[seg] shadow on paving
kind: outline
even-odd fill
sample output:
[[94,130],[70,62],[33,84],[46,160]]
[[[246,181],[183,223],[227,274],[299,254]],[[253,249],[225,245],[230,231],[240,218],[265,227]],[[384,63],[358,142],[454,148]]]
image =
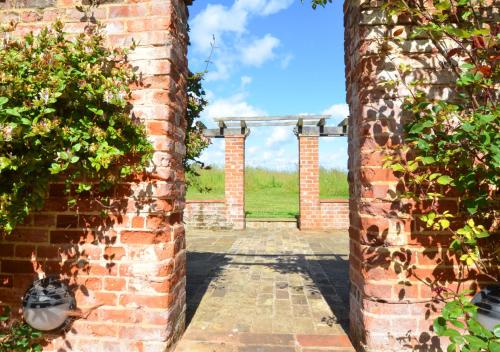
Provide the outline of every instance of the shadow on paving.
[[[349,262],[340,255],[332,254],[283,254],[278,255],[262,254],[246,254],[199,252],[190,251],[187,255],[187,327],[194,316],[203,297],[213,281],[220,277],[226,266],[240,266],[245,267],[256,266],[265,266],[283,274],[296,273],[305,278],[310,278],[314,283],[301,288],[308,292],[310,298],[319,298],[319,294],[325,299],[333,315],[324,318],[327,325],[339,324],[347,333],[349,324]],[[247,262],[249,257],[260,258],[258,262]],[[237,259],[241,258],[241,262]]]
[[225,266],[229,261],[225,254],[217,253],[194,252],[190,251],[187,254],[187,272],[186,295],[187,304],[186,319],[186,327],[189,325],[199,305],[211,282],[219,276]]

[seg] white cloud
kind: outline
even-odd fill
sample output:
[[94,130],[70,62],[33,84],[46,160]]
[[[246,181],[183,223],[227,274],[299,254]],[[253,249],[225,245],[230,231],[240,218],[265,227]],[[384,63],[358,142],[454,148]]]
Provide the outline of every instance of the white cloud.
[[212,62],[212,66],[209,65],[208,73],[206,74],[205,78],[207,82],[226,79],[230,78],[231,72],[237,58],[232,55],[228,53],[224,55],[220,54],[218,59]]
[[276,56],[274,51],[280,44],[280,40],[276,38],[269,34],[267,34],[263,37],[255,40],[246,47],[242,48],[241,53],[241,59],[243,63],[250,66],[254,66],[259,67],[268,60],[272,60]]
[[229,97],[217,99],[210,101],[207,107],[203,113],[204,120],[208,122],[207,120],[212,120],[217,117],[245,117],[261,115],[265,115],[265,112],[261,109],[252,105],[245,101],[246,95],[242,93],[240,93]]
[[323,111],[322,114],[327,115],[331,115],[331,116],[334,120],[336,123],[340,123],[343,119],[347,118],[349,114],[349,106],[346,104],[334,104],[328,108]]
[[210,48],[210,43],[215,35],[218,45],[224,45],[225,34],[232,34],[241,35],[247,31],[248,21],[251,16],[266,16],[271,15],[286,9],[292,4],[294,0],[236,0],[230,8],[220,4],[208,4],[206,8],[192,19],[190,25],[191,29],[190,34],[191,43],[197,50],[207,52]]
[[242,76],[240,80],[241,80],[241,87],[242,89],[249,85],[253,82],[253,78],[249,76]]
[[239,34],[243,33],[246,29],[248,17],[248,12],[239,9],[234,6],[231,9],[219,4],[208,4],[205,10],[200,13],[193,19],[191,23],[190,39],[194,48],[200,51],[205,52],[210,49],[213,36],[215,36],[218,46],[223,34],[228,32]]
[[255,153],[259,152],[260,148],[257,146],[251,146],[247,148],[247,152],[251,154],[255,154]]
[[295,0],[236,0],[233,6],[234,9],[242,10],[245,11],[262,16],[265,16],[274,14],[289,7]]
[[272,150],[260,150],[256,153],[246,153],[246,165],[252,167],[257,167],[276,170],[297,170],[297,162],[298,158],[296,148],[292,149],[283,147],[278,149]]
[[288,127],[274,127],[272,130],[271,135],[267,138],[266,142],[266,146],[270,147],[274,145],[290,141],[294,136],[293,133],[293,129]]
[[262,14],[265,15],[270,15],[276,13],[280,11],[288,8],[294,1],[295,0],[270,0],[265,6],[263,9]]
[[344,139],[336,139],[333,138],[324,140],[329,142],[325,145],[323,141],[321,141],[320,152],[320,166],[329,169],[334,169],[347,170],[347,141]]
[[284,69],[288,68],[289,65],[292,60],[293,60],[294,56],[293,54],[288,54],[282,58],[280,64],[281,68]]
[[223,166],[225,161],[225,139],[218,139],[214,138],[211,145],[205,150],[203,152],[200,157],[200,161],[207,165],[218,166]]
[[[269,34],[255,40],[248,29],[249,20],[253,17],[260,16],[268,16],[288,8],[295,0],[236,0],[231,7],[218,4],[208,4],[206,8],[192,19],[190,23],[191,28],[190,37],[193,51],[196,55],[196,61],[203,62],[209,55],[211,48],[211,43],[215,37],[215,50],[211,60],[212,64],[206,77],[207,81],[228,79],[238,65],[260,66],[278,56],[275,51],[281,41]],[[287,64],[290,59],[285,56],[283,63]]]

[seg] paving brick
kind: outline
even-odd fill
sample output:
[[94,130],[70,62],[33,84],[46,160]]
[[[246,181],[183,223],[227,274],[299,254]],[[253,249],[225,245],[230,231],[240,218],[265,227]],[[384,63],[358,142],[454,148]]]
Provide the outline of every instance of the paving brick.
[[239,347],[238,352],[296,352],[296,350],[294,347],[280,346],[241,346],[243,347]]
[[290,334],[262,334],[249,333],[245,334],[240,334],[240,343],[244,344],[253,345],[273,345],[290,346],[294,346],[294,335]]
[[[344,307],[344,300],[338,296],[327,271],[333,265],[338,279],[348,281],[348,266],[342,264],[342,254],[348,253],[348,237],[347,232],[331,234],[310,232],[306,238],[299,230],[279,229],[248,229],[244,231],[214,231],[192,230],[187,232],[188,270],[188,317],[189,327],[179,346],[180,351],[206,349],[206,344],[225,343],[224,348],[235,347],[239,351],[294,351],[297,346],[296,336],[343,335],[348,342],[345,330],[348,312]],[[345,341],[339,338],[340,345],[335,348],[344,348]],[[314,299],[306,298],[314,292]]]
[[345,348],[353,346],[352,345],[347,335],[343,334],[344,335],[297,335],[297,340],[300,346],[305,347],[341,347]]

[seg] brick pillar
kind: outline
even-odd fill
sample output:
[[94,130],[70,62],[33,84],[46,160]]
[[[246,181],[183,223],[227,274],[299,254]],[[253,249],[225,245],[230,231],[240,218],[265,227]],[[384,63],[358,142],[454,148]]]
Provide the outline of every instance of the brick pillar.
[[[185,115],[187,100],[185,92],[187,75],[187,9],[185,0],[145,0],[138,2],[114,0],[98,7],[94,15],[105,24],[110,46],[130,45],[134,38],[138,48],[128,56],[143,78],[143,85],[133,86],[133,112],[146,126],[149,137],[155,149],[151,172],[124,183],[108,194],[117,208],[117,213],[105,219],[100,217],[101,206],[89,199],[80,202],[75,209],[69,208],[60,183],[51,184],[49,197],[43,210],[32,215],[9,236],[2,240],[0,254],[0,303],[12,306],[14,313],[19,308],[23,294],[38,274],[56,275],[67,281],[74,290],[78,308],[87,313],[88,317],[77,319],[64,332],[50,334],[44,351],[135,351],[162,352],[170,350],[184,330],[185,304],[185,243],[182,216],[184,205],[185,182],[182,161],[184,155]],[[12,20],[20,21],[15,34],[22,34],[49,24],[59,16],[66,24],[66,31],[74,33],[83,31],[82,14],[74,9],[82,1],[60,0],[20,1],[0,1],[0,22]]]
[[319,160],[319,135],[306,135],[298,134],[299,148],[299,198],[300,216],[299,225],[301,230],[310,230],[321,229],[322,225],[321,220],[320,189]]
[[246,134],[239,135],[229,135],[225,137],[225,190],[226,212],[227,220],[229,225],[238,230],[245,229],[245,146]]
[[[430,77],[437,84],[429,89],[429,94],[436,100],[443,99],[447,83],[453,82],[431,40],[415,39],[405,35],[393,45],[382,48],[378,43],[402,28],[407,28],[408,19],[403,16],[397,20],[402,22],[387,24],[387,18],[376,3],[360,0],[346,0],[344,4],[345,24],[345,53],[347,92],[347,99],[350,108],[349,129],[350,239],[350,333],[353,341],[367,351],[436,350],[445,350],[448,339],[436,337],[432,330],[432,322],[441,307],[433,300],[434,294],[425,282],[454,289],[457,285],[455,271],[456,259],[447,257],[442,249],[449,247],[450,237],[447,232],[435,232],[426,228],[417,219],[425,203],[416,205],[395,200],[391,195],[397,192],[399,177],[383,166],[389,148],[404,143],[402,132],[404,120],[413,117],[405,112],[400,99],[410,93],[403,85],[393,93],[381,88],[381,81],[390,77],[397,77],[396,68],[401,64],[410,65],[413,77]],[[457,200],[450,197],[441,202],[444,209],[457,206]],[[477,288],[476,282],[464,281],[461,285],[462,289]]]
[[[421,337],[431,345],[429,326],[433,323],[430,319],[426,320],[426,303],[418,303],[419,299],[428,299],[431,294],[416,282],[404,287],[398,283],[405,279],[405,271],[396,269],[391,252],[401,250],[403,254],[408,249],[413,255],[402,254],[401,259],[414,261],[421,249],[411,236],[411,222],[399,211],[400,206],[392,203],[386,191],[394,190],[397,180],[393,173],[383,167],[384,148],[391,144],[400,142],[400,130],[401,107],[399,102],[377,91],[378,80],[377,73],[389,70],[394,64],[382,54],[368,55],[369,38],[385,35],[384,17],[379,10],[359,1],[346,0],[344,4],[345,20],[345,50],[347,97],[350,109],[349,128],[349,147],[350,221],[350,334],[355,344],[367,351],[400,351],[405,349],[405,345]],[[405,63],[404,53],[398,59]],[[372,50],[377,46],[374,39]]]

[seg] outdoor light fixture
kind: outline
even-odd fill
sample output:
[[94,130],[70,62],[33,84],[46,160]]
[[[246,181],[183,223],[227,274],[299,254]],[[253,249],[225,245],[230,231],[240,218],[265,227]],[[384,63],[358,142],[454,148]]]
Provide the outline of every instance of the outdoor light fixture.
[[70,316],[70,311],[76,308],[75,300],[71,294],[68,286],[55,277],[49,277],[35,281],[28,290],[23,298],[23,316],[26,322],[32,327],[41,331],[49,331],[57,329],[63,326]]
[[496,325],[500,324],[500,285],[496,284],[487,287],[475,295],[472,301],[478,308],[478,316],[477,320],[487,329],[492,330]]

